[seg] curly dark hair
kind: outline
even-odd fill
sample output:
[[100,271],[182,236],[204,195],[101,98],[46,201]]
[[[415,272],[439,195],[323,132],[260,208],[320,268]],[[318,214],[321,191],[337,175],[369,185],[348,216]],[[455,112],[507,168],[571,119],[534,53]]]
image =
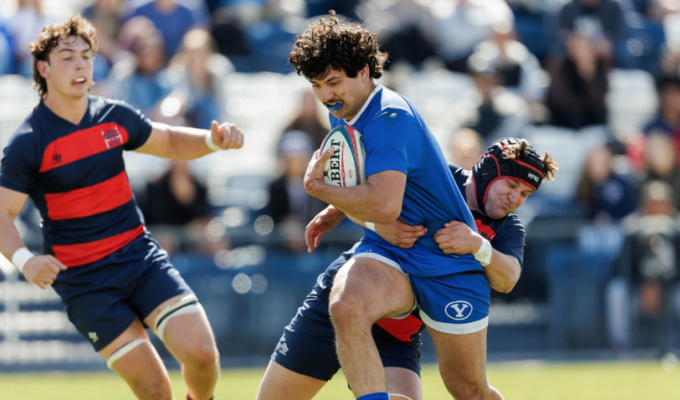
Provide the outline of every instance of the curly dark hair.
[[[505,149],[503,152],[503,159],[509,159],[525,160],[529,157],[527,153],[531,146],[526,139],[517,139],[518,143],[514,144],[505,144]],[[541,171],[547,181],[553,181],[555,174],[559,168],[558,164],[553,160],[550,154],[546,152],[541,160],[543,164],[543,170]]]
[[97,52],[98,44],[96,37],[97,32],[90,22],[77,13],[66,20],[44,27],[38,36],[35,41],[31,42],[29,48],[33,56],[33,85],[43,100],[47,94],[47,87],[46,80],[40,74],[37,66],[39,61],[45,61],[49,63],[49,55],[52,50],[58,46],[60,40],[64,39],[71,36],[80,36],[90,47],[93,52]]
[[299,75],[303,75],[309,80],[325,76],[329,68],[336,70],[344,70],[349,78],[355,78],[360,70],[368,64],[371,78],[379,79],[382,75],[383,67],[388,58],[388,54],[380,51],[376,34],[371,33],[361,25],[355,22],[339,21],[334,11],[330,10],[328,20],[321,18],[319,22],[311,23],[309,27],[298,36],[289,57],[289,61]]

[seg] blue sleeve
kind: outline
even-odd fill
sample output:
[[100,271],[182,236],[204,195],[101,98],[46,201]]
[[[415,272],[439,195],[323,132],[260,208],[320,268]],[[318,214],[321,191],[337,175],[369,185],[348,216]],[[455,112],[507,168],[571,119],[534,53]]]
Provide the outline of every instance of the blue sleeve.
[[511,215],[506,219],[496,233],[496,235],[490,242],[493,248],[502,253],[508,255],[515,257],[519,262],[521,267],[523,267],[523,258],[525,243],[526,233],[523,226],[519,220],[515,215]]
[[34,186],[34,183],[40,169],[42,157],[41,147],[35,138],[31,133],[22,133],[14,136],[4,150],[4,155],[0,167],[0,186],[22,193],[28,194]]
[[366,132],[362,132],[366,151],[366,176],[389,170],[395,170],[407,174],[414,166],[410,165],[409,150],[414,151],[415,147],[420,148],[420,126],[415,118],[402,110],[386,109],[365,128]]
[[120,120],[128,133],[128,141],[125,146],[125,150],[134,150],[142,146],[147,141],[151,134],[152,130],[151,121],[138,110],[124,102],[118,102],[118,108],[122,118]]

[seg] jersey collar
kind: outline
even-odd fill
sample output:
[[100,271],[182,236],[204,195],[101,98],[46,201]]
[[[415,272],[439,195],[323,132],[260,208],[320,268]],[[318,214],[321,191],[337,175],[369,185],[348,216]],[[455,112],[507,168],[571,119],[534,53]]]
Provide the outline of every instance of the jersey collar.
[[371,94],[369,96],[360,110],[355,116],[353,119],[347,122],[348,125],[354,125],[362,115],[364,111],[368,106],[376,94],[383,89],[383,88],[382,84],[378,84]]

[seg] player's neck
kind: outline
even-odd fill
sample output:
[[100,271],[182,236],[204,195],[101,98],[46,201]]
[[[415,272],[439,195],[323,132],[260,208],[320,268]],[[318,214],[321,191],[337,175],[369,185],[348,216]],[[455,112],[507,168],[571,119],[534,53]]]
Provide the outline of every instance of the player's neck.
[[48,92],[45,98],[42,100],[46,107],[50,109],[55,114],[61,118],[66,120],[76,125],[78,125],[86,113],[88,106],[88,96],[86,95],[78,99],[64,97],[57,94]]
[[466,202],[470,210],[479,212],[484,213],[480,209],[476,196],[474,182],[471,177],[466,181],[465,187]]
[[377,85],[373,79],[371,79],[369,85],[367,85],[366,90],[363,96],[361,104],[357,113],[349,117],[343,119],[347,122],[348,122],[353,120],[356,116],[364,107],[366,103],[377,86]]

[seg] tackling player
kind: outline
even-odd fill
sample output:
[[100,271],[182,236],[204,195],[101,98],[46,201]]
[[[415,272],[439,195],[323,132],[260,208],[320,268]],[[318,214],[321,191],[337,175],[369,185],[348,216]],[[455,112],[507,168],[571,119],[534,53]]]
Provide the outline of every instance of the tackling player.
[[[367,184],[351,187],[337,187],[323,184],[323,166],[332,154],[332,150],[313,156],[304,179],[306,191],[346,214],[367,222],[388,224],[399,218],[411,226],[422,226],[428,230],[409,250],[393,246],[371,230],[366,231],[352,258],[337,273],[330,296],[329,310],[334,324],[338,358],[355,396],[362,400],[388,400],[384,373],[378,350],[371,334],[372,325],[380,319],[409,314],[416,306],[433,340],[439,361],[440,371],[449,392],[459,398],[502,399],[501,395],[488,384],[486,377],[486,330],[488,322],[489,284],[480,261],[488,264],[494,255],[487,241],[473,254],[448,255],[439,249],[434,234],[450,221],[460,221],[475,231],[473,218],[453,179],[437,142],[414,107],[402,96],[375,83],[388,56],[379,51],[377,37],[358,24],[339,22],[332,11],[329,19],[314,23],[298,37],[289,58],[295,70],[309,80],[316,96],[330,111],[332,128],[347,123],[362,133],[365,147]],[[487,213],[511,210],[516,204],[505,198]],[[539,184],[545,173],[533,166],[527,166]]]
[[[453,165],[449,165],[457,185],[473,215],[479,234],[460,222],[450,222],[435,235],[440,248],[447,254],[473,254],[483,240],[489,240],[494,250],[492,260],[484,268],[492,289],[506,293],[512,290],[520,275],[526,232],[515,214],[509,214],[521,206],[534,189],[522,180],[524,176],[511,165],[516,161],[538,165],[543,164],[553,176],[558,167],[547,155],[540,159],[524,139],[517,140],[508,138],[493,144],[471,172]],[[260,387],[257,400],[310,400],[340,368],[335,348],[333,328],[328,311],[328,302],[333,280],[338,270],[354,253],[350,250],[335,261],[319,277],[316,285],[285,330],[275,350]],[[419,359],[420,337],[423,324],[416,312],[403,319],[381,319],[371,329],[385,370],[387,389],[392,398],[405,397],[414,400],[422,400]],[[387,225],[375,224],[376,231],[391,244],[408,249],[427,231],[421,226],[412,227],[400,221]],[[306,239],[310,253],[320,244],[321,236],[341,222],[345,215],[330,206],[308,224]],[[494,207],[508,198],[517,198],[514,210],[495,212]],[[488,216],[484,211],[487,206],[494,217]],[[480,174],[488,178],[480,180]]]
[[[43,289],[51,285],[62,300],[70,320],[107,362],[108,366],[124,378],[139,399],[174,399],[168,374],[144,330],[149,327],[179,361],[188,391],[187,399],[204,400],[212,398],[219,373],[219,356],[208,320],[196,297],[169,261],[167,253],[149,236],[129,185],[122,156],[125,149],[184,161],[194,159],[218,150],[237,149],[243,146],[243,134],[235,125],[213,123],[211,131],[154,123],[125,103],[87,95],[93,83],[93,57],[97,48],[96,31],[88,21],[78,15],[46,27],[30,46],[33,57],[34,79],[41,101],[18,129],[5,150],[0,171],[0,252],[20,270],[28,281]],[[24,245],[13,222],[30,196],[42,216],[45,255],[34,255]]]

